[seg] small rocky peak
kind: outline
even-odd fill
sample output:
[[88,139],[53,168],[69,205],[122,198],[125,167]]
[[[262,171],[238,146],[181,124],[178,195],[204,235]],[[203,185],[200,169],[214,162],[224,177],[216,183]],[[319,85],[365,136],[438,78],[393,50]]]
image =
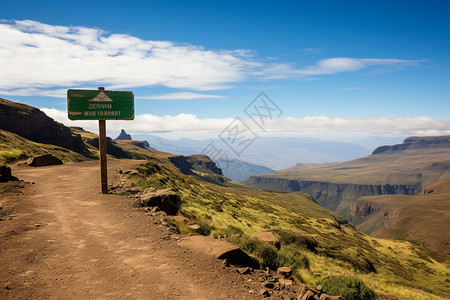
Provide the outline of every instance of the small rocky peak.
[[132,140],[132,139],[131,135],[126,133],[124,129],[122,129],[120,134],[119,135],[116,139],[119,140]]

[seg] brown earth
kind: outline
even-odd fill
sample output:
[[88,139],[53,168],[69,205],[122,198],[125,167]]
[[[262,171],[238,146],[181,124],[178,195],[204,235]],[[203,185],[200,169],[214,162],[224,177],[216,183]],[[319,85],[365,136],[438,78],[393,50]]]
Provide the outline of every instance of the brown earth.
[[[0,221],[0,299],[7,299],[94,299],[250,299],[262,297],[256,295],[261,283],[248,282],[246,277],[238,274],[235,268],[228,268],[219,260],[179,246],[176,239],[169,237],[167,227],[157,225],[135,204],[136,200],[127,196],[100,193],[99,174],[99,163],[94,161],[73,164],[35,168],[23,166],[13,168],[13,174],[22,180],[32,183],[20,192],[0,195],[2,214]],[[110,182],[119,169],[126,169],[139,162],[128,160],[109,160]]]

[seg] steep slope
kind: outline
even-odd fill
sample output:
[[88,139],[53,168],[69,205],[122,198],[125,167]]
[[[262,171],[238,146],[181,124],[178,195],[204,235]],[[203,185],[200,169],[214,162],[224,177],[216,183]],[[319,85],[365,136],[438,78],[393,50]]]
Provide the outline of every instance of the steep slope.
[[337,212],[350,219],[350,207],[352,203],[362,196],[393,194],[415,195],[421,192],[422,186],[450,178],[450,147],[448,147],[450,136],[443,137],[409,138],[405,144],[379,148],[370,156],[342,163],[299,165],[271,174],[250,177],[242,183],[251,187],[267,189],[274,189],[286,191],[300,191],[310,194],[323,206]]
[[[296,278],[301,281],[316,284],[323,278],[332,275],[357,274],[380,294],[394,294],[418,299],[433,298],[428,294],[421,294],[418,289],[444,295],[450,293],[442,276],[449,270],[445,265],[429,258],[425,250],[409,242],[381,240],[369,237],[359,232],[342,217],[320,206],[307,194],[295,192],[290,193],[256,190],[230,183],[218,185],[198,177],[184,169],[185,163],[179,164],[180,160],[185,161],[187,157],[174,156],[168,153],[152,152],[153,158],[137,168],[138,173],[131,176],[135,184],[143,189],[150,187],[160,189],[171,188],[177,191],[181,198],[180,214],[199,226],[203,234],[227,240],[236,243],[245,250],[254,255],[264,263],[294,267]],[[281,250],[260,245],[253,239],[257,234],[265,231],[272,231],[282,242]],[[184,221],[174,221],[180,231],[189,234],[195,234]]]
[[85,145],[82,142],[80,136],[73,134],[69,128],[61,124],[56,122],[38,109],[30,106],[10,101],[0,98],[0,129],[14,133],[20,136],[35,142],[59,146],[79,153],[85,153],[86,151]]
[[0,130],[0,164],[10,164],[23,163],[30,157],[38,155],[51,154],[57,157],[66,163],[69,162],[75,162],[82,161],[86,159],[83,155],[59,146],[34,142],[13,133],[4,130]]
[[351,206],[352,223],[360,230],[370,234],[374,237],[403,239],[410,240],[424,245],[440,257],[450,261],[450,233],[447,228],[450,228],[450,180],[443,180],[424,188],[422,193],[414,196],[398,195],[394,195],[363,197]]

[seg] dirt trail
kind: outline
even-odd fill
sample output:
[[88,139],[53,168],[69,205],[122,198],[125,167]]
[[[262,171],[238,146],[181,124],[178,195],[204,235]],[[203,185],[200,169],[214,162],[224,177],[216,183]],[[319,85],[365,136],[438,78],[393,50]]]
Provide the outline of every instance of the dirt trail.
[[[225,269],[220,261],[190,251],[179,246],[174,239],[166,238],[166,229],[153,223],[140,209],[135,208],[131,198],[118,195],[106,195],[99,193],[99,162],[85,162],[75,164],[35,168],[25,166],[13,168],[13,174],[23,180],[35,183],[29,185],[22,194],[0,195],[4,211],[10,211],[10,215],[0,222],[0,299],[38,299],[43,298],[66,299],[253,299],[244,279],[231,269]],[[113,160],[109,162],[110,175],[119,168],[127,169],[136,161]]]

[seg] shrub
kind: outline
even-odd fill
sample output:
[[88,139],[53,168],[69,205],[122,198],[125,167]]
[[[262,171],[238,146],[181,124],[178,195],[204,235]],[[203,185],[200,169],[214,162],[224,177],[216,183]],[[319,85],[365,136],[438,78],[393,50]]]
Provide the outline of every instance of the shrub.
[[321,283],[323,290],[329,294],[337,296],[341,295],[343,300],[371,300],[376,298],[375,292],[371,289],[360,279],[356,277],[332,276],[324,279]]
[[291,269],[296,269],[300,268],[309,269],[310,264],[308,259],[304,254],[297,250],[292,250],[284,249],[278,253],[278,261],[280,266],[287,266],[293,268]]
[[279,238],[281,242],[288,245],[290,244],[294,244],[299,247],[312,252],[317,253],[316,249],[318,245],[317,241],[312,237],[310,236],[304,235],[288,230],[279,230],[275,232]]
[[279,266],[278,257],[278,252],[276,248],[272,245],[260,241],[247,235],[239,236],[231,236],[230,241],[238,245],[241,249],[257,258],[260,263],[261,267],[268,267],[271,269],[275,269]]
[[261,263],[263,267],[267,267],[273,270],[277,269],[278,265],[278,255],[277,250],[273,245],[267,244],[263,244],[262,246],[258,248],[258,251],[257,256],[261,259]]

